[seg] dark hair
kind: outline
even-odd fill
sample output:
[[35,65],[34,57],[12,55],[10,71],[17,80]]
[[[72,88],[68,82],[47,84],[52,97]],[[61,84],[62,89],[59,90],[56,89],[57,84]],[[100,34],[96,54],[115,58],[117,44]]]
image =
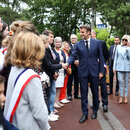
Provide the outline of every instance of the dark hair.
[[82,28],[86,29],[87,33],[89,30],[91,33],[91,27],[87,25],[81,25],[80,28],[81,30]]
[[49,30],[45,30],[41,33],[44,35],[50,36],[48,35],[50,34],[54,35],[55,34],[51,31]]
[[6,28],[7,26],[8,28],[8,24],[6,23],[4,23],[2,27],[2,33]]
[[2,41],[5,37],[3,35],[4,30],[5,30],[8,25],[5,23],[4,23],[2,27],[2,31],[0,31],[0,46],[1,46]]
[[120,37],[119,36],[115,36],[115,38],[119,38],[120,41]]
[[1,75],[0,76],[0,84],[5,82],[5,78]]

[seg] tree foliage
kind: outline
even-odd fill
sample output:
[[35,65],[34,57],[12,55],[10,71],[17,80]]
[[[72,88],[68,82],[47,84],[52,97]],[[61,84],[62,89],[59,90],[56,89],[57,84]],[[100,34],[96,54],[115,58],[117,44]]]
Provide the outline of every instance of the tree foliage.
[[42,0],[39,2],[38,0],[34,0],[32,8],[30,10],[33,16],[37,16],[33,18],[33,21],[37,27],[40,32],[47,28],[48,29],[52,30],[56,36],[61,36],[64,40],[68,40],[71,33],[76,33],[76,30],[81,23],[91,24],[90,23],[90,16],[89,11],[90,3],[86,2],[86,0],[48,0]]
[[[4,21],[8,23],[10,25],[12,21],[21,19],[22,20],[28,20],[32,21],[40,33],[45,29],[48,29],[53,31],[56,37],[57,36],[61,36],[63,39],[68,41],[71,34],[73,33],[77,33],[80,25],[85,24],[91,25],[92,11],[92,6],[94,10],[94,12],[99,12],[102,16],[101,21],[105,24],[109,24],[111,27],[108,38],[109,36],[113,34],[113,35],[117,35],[121,36],[127,33],[128,35],[130,32],[130,5],[127,0],[118,0],[112,1],[114,0],[108,0],[106,3],[106,0],[0,0],[0,15]],[[104,38],[104,33],[100,34],[100,38]],[[25,4],[28,8],[26,9],[24,8]]]
[[102,29],[94,28],[96,32],[96,38],[100,40],[102,40],[106,42],[108,48],[108,50],[110,46],[114,44],[114,37],[109,38],[110,32],[110,28]]
[[26,3],[28,6],[28,4],[30,5],[31,4],[31,0],[10,0],[12,1],[6,0],[1,0],[0,3],[0,16],[2,17],[3,21],[4,21],[10,25],[12,22],[12,21],[16,20],[20,20],[20,19],[24,20],[28,20],[27,16],[26,18],[25,15],[21,14],[24,12],[20,5],[21,5],[22,2],[23,7]]
[[107,23],[108,22],[111,26],[111,30],[110,35],[112,31],[113,34],[114,32],[114,35],[119,35],[121,36],[125,34],[130,34],[130,3],[129,5],[128,0],[114,0],[116,1],[110,0],[106,2],[106,0],[97,0],[97,9],[101,14],[103,16],[101,20],[102,20],[103,23]]

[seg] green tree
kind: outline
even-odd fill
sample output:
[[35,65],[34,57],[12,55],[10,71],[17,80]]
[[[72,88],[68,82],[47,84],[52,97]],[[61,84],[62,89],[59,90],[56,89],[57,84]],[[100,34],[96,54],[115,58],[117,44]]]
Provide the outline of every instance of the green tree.
[[106,0],[96,0],[97,4],[97,11],[99,11],[103,17],[101,18],[103,19],[101,19],[103,23],[107,23],[107,21],[110,26],[111,24],[110,36],[112,32],[113,33],[115,34],[113,35],[119,35],[121,36],[125,34],[130,34],[130,3],[129,5],[128,0],[114,0],[116,1],[110,0],[106,2]]
[[46,29],[47,29],[46,26],[47,22],[48,24],[48,19],[47,18],[49,14],[50,16],[50,10],[51,9],[47,8],[47,1],[45,0],[32,0],[32,4],[30,8],[27,12],[29,12],[26,14],[28,14],[30,19],[36,27],[39,32],[42,33],[43,30]]
[[1,16],[3,21],[4,21],[10,25],[12,22],[12,21],[21,19],[25,20],[29,20],[28,19],[27,17],[24,17],[23,13],[22,15],[23,9],[20,7],[22,6],[26,5],[25,4],[29,6],[30,4],[31,6],[31,0],[15,0],[9,1],[5,0],[1,0],[0,3],[0,16]]
[[31,12],[31,15],[35,17],[32,18],[33,23],[36,25],[37,29],[41,32],[45,29],[49,29],[53,31],[56,36],[60,36],[64,39],[62,40],[69,40],[69,36],[73,33],[76,33],[76,29],[78,29],[79,25],[82,24],[91,24],[89,19],[90,19],[89,9],[90,5],[90,3],[85,0],[47,0],[35,0],[33,1],[33,5],[30,9],[29,12]]
[[96,32],[96,37],[97,39],[105,41],[109,50],[110,46],[114,44],[114,38],[112,35],[110,39],[109,37],[110,33],[110,28],[101,29],[95,28],[94,28]]

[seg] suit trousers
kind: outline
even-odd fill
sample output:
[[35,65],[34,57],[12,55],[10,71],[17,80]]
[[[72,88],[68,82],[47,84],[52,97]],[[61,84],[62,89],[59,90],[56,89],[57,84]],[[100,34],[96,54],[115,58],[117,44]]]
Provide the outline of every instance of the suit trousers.
[[81,96],[81,106],[83,114],[84,115],[88,115],[88,83],[90,80],[90,87],[92,92],[93,104],[93,111],[97,112],[97,111],[99,107],[99,102],[98,87],[98,81],[99,81],[98,77],[94,77],[90,74],[86,77],[79,77],[80,86]]
[[[114,78],[113,68],[111,67],[109,67],[109,84],[110,92],[113,92],[113,76]],[[116,86],[115,91],[118,92],[119,91],[119,87],[118,74],[116,72]]]
[[72,69],[72,73],[73,74],[69,75],[68,79],[67,88],[67,93],[68,97],[71,96],[72,96],[72,83],[74,78],[74,96],[78,96],[79,86],[78,72],[78,69]]
[[104,105],[108,105],[108,96],[106,82],[106,68],[104,74],[103,72],[103,77],[99,80],[100,82],[100,87],[101,93],[102,101],[103,105],[102,103],[103,107]]

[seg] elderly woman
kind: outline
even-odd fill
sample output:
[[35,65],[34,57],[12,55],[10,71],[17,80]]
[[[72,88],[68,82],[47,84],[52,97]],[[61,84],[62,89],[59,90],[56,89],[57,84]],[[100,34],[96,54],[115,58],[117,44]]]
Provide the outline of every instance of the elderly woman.
[[[117,71],[119,83],[120,93],[119,104],[123,103],[123,100],[126,105],[128,102],[128,97],[127,99],[128,95],[129,80],[130,64],[130,49],[129,38],[130,36],[128,35],[124,35],[122,38],[122,40],[121,45],[118,45],[116,50],[115,55],[113,68],[114,74],[116,70]],[[125,86],[125,94],[123,99],[123,78],[124,76]]]
[[[59,75],[55,83],[56,89],[56,95],[54,107],[57,108],[61,108],[59,107],[65,106],[59,102],[59,97],[61,88],[64,86],[64,69],[62,68],[63,69],[59,69]],[[66,57],[64,52],[63,51],[62,49],[61,51],[62,39],[61,37],[57,37],[54,39],[55,51],[54,52],[56,56],[56,60],[58,64],[61,64],[66,62]]]

